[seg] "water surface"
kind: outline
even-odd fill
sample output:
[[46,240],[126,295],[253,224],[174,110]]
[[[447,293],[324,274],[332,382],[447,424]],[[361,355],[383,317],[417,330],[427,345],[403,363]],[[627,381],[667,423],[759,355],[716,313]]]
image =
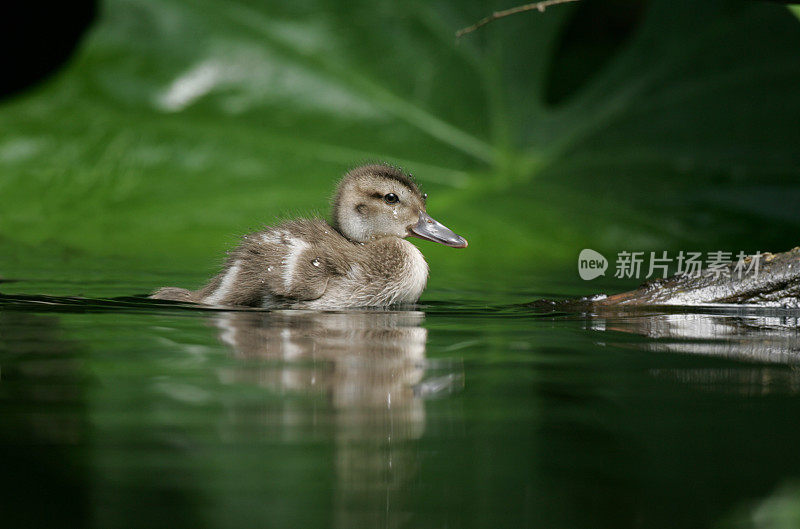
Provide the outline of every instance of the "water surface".
[[114,273],[108,270],[53,278],[45,271],[4,274],[20,281],[0,283],[0,465],[4,469],[2,511],[7,527],[438,527],[784,527],[800,525],[800,344],[797,313],[775,310],[540,312],[518,304],[563,290],[560,284],[540,283],[538,290],[513,289],[429,290],[419,305],[398,310],[341,312],[212,310],[153,302],[134,296],[163,281],[162,272]]

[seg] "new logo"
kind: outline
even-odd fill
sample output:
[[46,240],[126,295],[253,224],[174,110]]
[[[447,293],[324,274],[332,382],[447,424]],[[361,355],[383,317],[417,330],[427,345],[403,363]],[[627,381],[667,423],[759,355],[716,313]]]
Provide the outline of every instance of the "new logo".
[[580,253],[578,259],[578,270],[580,277],[584,280],[592,280],[604,274],[608,267],[608,260],[601,254],[591,249],[583,249]]

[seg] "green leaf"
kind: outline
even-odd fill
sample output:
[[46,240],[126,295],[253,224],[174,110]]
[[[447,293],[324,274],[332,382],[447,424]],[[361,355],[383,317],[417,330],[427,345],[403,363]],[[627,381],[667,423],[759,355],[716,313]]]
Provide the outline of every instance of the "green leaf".
[[471,247],[462,252],[423,243],[438,282],[456,272],[475,278],[493,269],[573,273],[575,257],[584,246],[613,254],[623,250],[708,249],[781,250],[797,244],[800,154],[800,23],[786,7],[758,2],[652,1],[628,39],[621,44],[601,69],[555,106],[545,103],[566,28],[585,6],[573,4],[501,19],[456,42],[455,31],[508,4],[454,1],[294,2],[109,0],[78,54],[54,81],[0,106],[0,236],[13,243],[52,244],[162,267],[213,269],[237,235],[280,217],[325,211],[337,176],[365,160],[386,160],[414,173],[430,195],[429,213],[468,238]]

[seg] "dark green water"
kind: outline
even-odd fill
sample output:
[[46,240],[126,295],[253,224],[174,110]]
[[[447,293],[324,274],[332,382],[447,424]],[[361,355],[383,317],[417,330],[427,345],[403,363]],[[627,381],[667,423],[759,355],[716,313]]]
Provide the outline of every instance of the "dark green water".
[[[800,523],[800,340],[795,313],[749,311],[543,314],[513,305],[558,289],[519,292],[430,290],[414,310],[337,313],[196,310],[133,298],[98,300],[115,292],[142,293],[161,277],[85,270],[69,280],[47,280],[45,270],[0,287],[0,432],[3,527],[211,527],[434,527],[612,527],[797,527]],[[39,296],[42,292],[61,296],[83,294],[92,300]]]

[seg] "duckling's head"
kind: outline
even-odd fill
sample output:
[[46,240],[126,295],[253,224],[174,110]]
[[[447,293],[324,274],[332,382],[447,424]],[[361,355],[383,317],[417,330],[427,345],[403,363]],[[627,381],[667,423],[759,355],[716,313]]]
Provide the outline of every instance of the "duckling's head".
[[337,230],[352,241],[365,243],[382,237],[417,237],[453,247],[462,248],[467,247],[467,241],[426,214],[426,203],[427,195],[422,193],[411,177],[399,169],[388,165],[376,164],[359,167],[348,172],[339,184],[333,205],[333,223]]

